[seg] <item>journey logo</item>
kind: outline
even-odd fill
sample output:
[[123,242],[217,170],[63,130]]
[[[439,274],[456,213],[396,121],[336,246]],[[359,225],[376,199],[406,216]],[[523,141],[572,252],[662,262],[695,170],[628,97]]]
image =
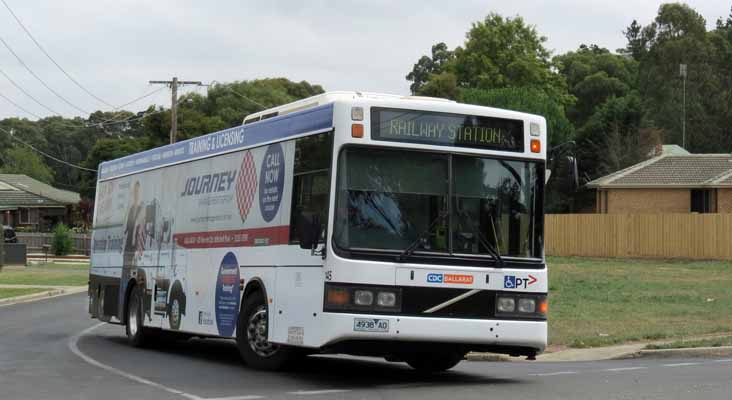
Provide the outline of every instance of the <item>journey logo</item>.
[[252,205],[254,196],[257,190],[257,175],[256,168],[253,157],[250,151],[245,151],[236,182],[236,198],[239,212],[242,222],[246,221],[248,215]]
[[266,222],[272,221],[278,212],[283,195],[285,175],[284,166],[284,155],[282,147],[278,142],[269,146],[265,155],[262,161],[259,183],[260,188],[259,199],[260,210],[263,218]]
[[202,175],[188,178],[186,181],[183,192],[180,195],[181,197],[212,193],[224,192],[230,190],[236,178],[237,173],[236,169],[231,171],[224,171],[216,173]]

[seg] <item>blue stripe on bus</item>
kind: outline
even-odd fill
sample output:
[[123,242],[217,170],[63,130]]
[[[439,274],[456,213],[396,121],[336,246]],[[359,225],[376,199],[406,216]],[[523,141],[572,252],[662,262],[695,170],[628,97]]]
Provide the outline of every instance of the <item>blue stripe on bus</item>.
[[333,104],[329,104],[253,123],[239,126],[134,154],[118,159],[101,163],[99,167],[98,176],[99,181],[148,169],[227,152],[242,148],[250,147],[265,142],[283,139],[305,133],[327,129],[333,127]]

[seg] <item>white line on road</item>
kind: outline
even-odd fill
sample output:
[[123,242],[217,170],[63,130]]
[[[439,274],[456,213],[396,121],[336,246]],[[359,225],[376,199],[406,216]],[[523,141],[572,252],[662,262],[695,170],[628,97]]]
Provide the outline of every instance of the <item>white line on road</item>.
[[649,367],[639,366],[637,367],[625,367],[606,369],[602,370],[602,371],[613,372],[628,371],[637,370],[646,369]]
[[662,366],[667,367],[674,367],[691,366],[695,366],[700,365],[703,363],[693,362],[685,362],[687,363],[683,363],[665,364]]
[[326,394],[341,393],[350,392],[350,390],[329,389],[331,390],[319,390],[305,391],[301,391],[287,392],[288,394],[299,395],[319,395]]
[[576,374],[579,372],[573,371],[561,371],[559,372],[545,373],[529,374],[529,376],[552,376],[565,375]]
[[190,400],[242,400],[259,399],[264,398],[261,396],[243,396],[214,399],[207,399],[170,387],[163,385],[123,371],[111,366],[102,363],[92,358],[81,352],[78,346],[78,342],[81,337],[106,324],[100,323],[84,330],[70,338],[68,342],[68,346],[70,350],[84,361],[89,364],[96,367],[118,375],[133,381],[177,395],[181,396]]
[[732,359],[721,359],[719,360],[714,360],[711,362],[720,363],[725,363],[732,362]]

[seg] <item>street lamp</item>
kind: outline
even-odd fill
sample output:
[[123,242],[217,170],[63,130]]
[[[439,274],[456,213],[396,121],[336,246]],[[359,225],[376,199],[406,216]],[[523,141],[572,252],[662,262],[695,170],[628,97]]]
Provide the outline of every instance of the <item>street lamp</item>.
[[682,101],[682,147],[686,150],[686,128],[685,105],[685,90],[687,74],[687,64],[680,64],[679,74],[682,78],[683,82]]

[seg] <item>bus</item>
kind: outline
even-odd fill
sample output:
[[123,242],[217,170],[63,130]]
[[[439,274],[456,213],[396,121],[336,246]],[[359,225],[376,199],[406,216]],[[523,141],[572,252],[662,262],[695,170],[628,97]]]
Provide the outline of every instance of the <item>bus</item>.
[[382,357],[429,373],[451,369],[473,350],[533,358],[547,347],[547,271],[544,253],[544,193],[547,137],[544,117],[434,98],[353,92],[330,92],[252,114],[236,127],[105,162],[98,168],[89,287],[89,314],[102,321],[123,325],[130,344],[140,347],[154,339],[190,337],[234,339],[244,362],[252,367],[275,370],[306,354],[345,354]]

